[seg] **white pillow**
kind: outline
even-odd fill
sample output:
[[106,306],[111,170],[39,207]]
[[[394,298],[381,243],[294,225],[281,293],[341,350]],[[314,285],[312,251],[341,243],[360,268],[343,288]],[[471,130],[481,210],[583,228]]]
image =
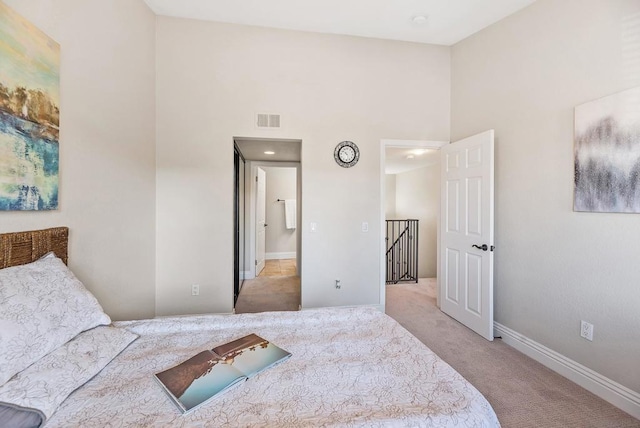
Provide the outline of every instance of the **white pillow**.
[[49,251],[44,255],[39,258],[39,260],[50,258],[55,258],[56,256],[54,252],[53,251]]
[[97,374],[139,336],[124,329],[107,326],[100,326],[80,334],[19,373],[6,383],[0,387],[0,426],[34,427],[42,425],[55,411],[60,404],[74,391],[83,385]]
[[0,270],[0,386],[13,376],[49,353],[67,342],[81,332],[97,326],[110,324],[111,320],[104,312],[96,299],[73,274],[58,257],[47,257],[26,265],[12,267]]

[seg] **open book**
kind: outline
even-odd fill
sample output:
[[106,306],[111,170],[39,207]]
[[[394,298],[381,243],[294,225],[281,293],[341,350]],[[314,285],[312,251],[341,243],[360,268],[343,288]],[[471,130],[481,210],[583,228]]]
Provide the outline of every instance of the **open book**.
[[272,366],[290,357],[290,353],[285,351],[253,333],[241,338],[209,350],[204,351],[178,365],[159,373],[154,374],[156,378],[182,412],[188,412],[235,385]]

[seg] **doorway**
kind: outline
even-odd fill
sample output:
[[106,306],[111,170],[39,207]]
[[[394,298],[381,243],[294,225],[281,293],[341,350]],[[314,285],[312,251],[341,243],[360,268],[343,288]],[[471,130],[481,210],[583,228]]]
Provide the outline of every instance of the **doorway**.
[[262,165],[257,167],[256,217],[256,277],[289,276],[297,274],[297,168],[277,165],[273,166]]
[[[489,130],[449,144],[440,142],[381,140],[381,212],[385,212],[386,178],[384,174],[387,147],[441,148],[439,159],[441,171],[439,189],[440,200],[437,219],[437,258],[436,299],[438,307],[445,313],[463,324],[489,341],[493,340],[493,266],[494,236],[494,130]],[[381,305],[385,302],[385,244],[381,248]]]
[[[393,282],[404,283],[410,281],[418,287],[427,286],[437,297],[438,259],[438,221],[440,205],[440,148],[449,143],[438,141],[395,140],[382,140],[381,151],[382,198],[383,228],[383,239],[389,235],[389,230],[394,230],[401,239],[396,236],[391,236],[391,241],[384,240],[381,278],[385,285],[381,287],[386,291],[387,280],[392,277]],[[404,268],[399,269],[401,274],[388,276],[389,270],[399,264],[404,266],[405,261],[397,259],[397,254],[407,253],[405,249],[390,249],[397,240],[399,245],[407,238],[398,227],[406,225],[410,226],[408,232],[418,255],[410,253],[409,267],[417,261],[417,265],[410,270],[416,273],[403,276]],[[395,265],[389,266],[390,257]]]
[[301,200],[302,196],[300,155],[301,149],[301,140],[292,140],[245,138],[236,137],[235,143],[246,160],[245,175],[246,191],[244,209],[245,224],[244,243],[244,281],[234,306],[236,313],[293,310],[300,310],[302,285],[301,274],[301,235],[299,225],[301,221]]

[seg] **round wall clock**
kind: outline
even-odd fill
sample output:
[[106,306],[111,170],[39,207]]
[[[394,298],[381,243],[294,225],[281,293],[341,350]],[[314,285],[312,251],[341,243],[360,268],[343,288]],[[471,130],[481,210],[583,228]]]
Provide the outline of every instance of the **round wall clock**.
[[336,147],[334,153],[334,157],[337,164],[345,168],[348,168],[353,166],[358,162],[359,158],[359,150],[356,144],[350,141],[341,141]]

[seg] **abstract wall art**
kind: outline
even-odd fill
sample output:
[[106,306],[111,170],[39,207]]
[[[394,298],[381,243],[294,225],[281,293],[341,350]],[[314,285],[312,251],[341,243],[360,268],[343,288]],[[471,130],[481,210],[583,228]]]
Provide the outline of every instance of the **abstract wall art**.
[[0,2],[0,211],[15,210],[54,210],[58,208],[59,141],[59,79],[60,45],[15,12]]
[[574,150],[575,182],[574,211],[625,213],[640,213],[640,87],[580,105],[575,108],[575,143]]

